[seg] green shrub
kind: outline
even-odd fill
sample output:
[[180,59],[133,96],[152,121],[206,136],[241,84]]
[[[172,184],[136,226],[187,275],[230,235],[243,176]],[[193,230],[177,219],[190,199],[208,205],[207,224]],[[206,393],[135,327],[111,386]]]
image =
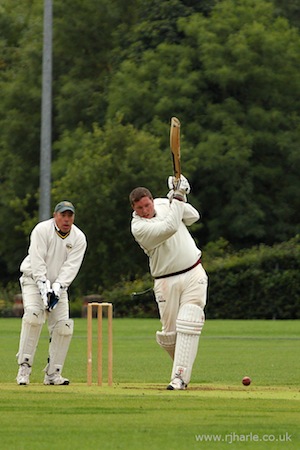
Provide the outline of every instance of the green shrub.
[[[210,319],[300,319],[300,236],[298,235],[289,241],[270,247],[263,245],[234,253],[229,243],[222,239],[214,243],[210,243],[203,251],[203,264],[209,276],[209,295],[206,310],[206,316]],[[132,281],[121,281],[109,290],[101,290],[95,294],[96,301],[102,301],[114,303],[114,317],[130,317],[158,318],[158,310],[153,291],[153,280],[148,272],[143,278]],[[14,300],[16,295],[20,292],[19,285],[12,283],[5,287],[0,287],[0,317],[10,317],[16,315]],[[71,317],[82,317],[85,313],[85,302],[90,300],[76,290],[70,297],[70,305]]]
[[0,285],[0,317],[12,317],[16,315],[14,311],[15,301],[15,299],[16,295],[20,293],[20,286],[18,282],[9,282],[9,283],[4,286],[5,285]]
[[154,283],[148,274],[142,279],[138,279],[132,282],[121,282],[110,290],[103,291],[102,295],[105,300],[114,304],[114,315],[118,317],[143,317],[145,318],[158,317],[156,302],[152,288]]
[[[210,244],[203,252],[203,264],[209,276],[209,295],[206,310],[206,317],[212,319],[300,319],[300,238],[298,235],[289,241],[270,247],[263,245],[235,253],[230,249],[230,245],[222,239],[215,243]],[[121,282],[110,290],[103,292],[103,299],[114,304],[114,313],[116,317],[158,317],[157,307],[152,289],[153,282],[149,274],[142,279],[138,279],[132,282]]]
[[209,299],[206,310],[207,316],[214,319],[220,318],[225,319],[300,319],[300,240],[298,236],[287,242],[268,247],[264,245],[234,254],[215,259],[206,268],[210,278]]

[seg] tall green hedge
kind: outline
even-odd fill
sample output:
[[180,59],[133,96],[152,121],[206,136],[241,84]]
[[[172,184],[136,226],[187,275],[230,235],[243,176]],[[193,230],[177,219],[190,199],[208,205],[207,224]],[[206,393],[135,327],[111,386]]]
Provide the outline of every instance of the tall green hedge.
[[[222,240],[208,246],[203,251],[203,264],[209,276],[209,294],[206,309],[206,319],[300,319],[300,234],[289,241],[269,247],[264,244],[249,250],[243,250],[237,253],[231,251],[228,243]],[[108,290],[96,293],[101,296],[102,301],[112,302],[114,306],[114,317],[137,317],[158,318],[158,311],[152,288],[153,281],[148,273],[143,278],[132,281],[122,281]],[[14,294],[18,293],[18,288],[14,285],[0,290],[0,317],[14,317]],[[78,294],[70,298],[71,317],[80,317],[84,312],[86,298]]]
[[269,247],[262,245],[247,251],[213,262],[209,270],[210,285],[209,292],[209,298],[206,309],[207,317],[214,319],[300,319],[300,237],[299,235],[287,242]]
[[[289,241],[269,247],[264,245],[235,253],[223,251],[221,256],[213,257],[203,254],[203,264],[209,276],[209,296],[206,309],[206,318],[211,319],[300,319],[300,234]],[[149,275],[142,280],[136,280],[132,282],[123,282],[108,291],[102,293],[105,300],[114,303],[115,317],[158,317],[157,308],[153,293],[150,289],[153,283]]]

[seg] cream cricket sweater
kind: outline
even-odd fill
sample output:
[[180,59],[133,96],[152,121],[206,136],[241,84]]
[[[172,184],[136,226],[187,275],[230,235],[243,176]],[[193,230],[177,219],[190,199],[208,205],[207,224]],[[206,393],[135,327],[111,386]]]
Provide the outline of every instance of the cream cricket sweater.
[[131,223],[131,230],[135,239],[149,257],[150,272],[153,277],[165,275],[187,269],[197,262],[201,255],[201,250],[197,248],[194,240],[186,227],[196,222],[199,218],[199,213],[193,206],[187,203],[175,200],[170,204],[168,199],[159,198],[154,200],[155,217],[149,219],[141,218],[134,211]]
[[78,227],[73,224],[69,235],[62,239],[56,232],[55,223],[54,218],[38,223],[33,230],[30,237],[30,244],[28,254],[21,264],[20,270],[26,276],[31,276],[35,281],[48,279],[51,283],[58,282],[64,288],[68,288],[76,276],[82,263],[87,244],[85,235]]

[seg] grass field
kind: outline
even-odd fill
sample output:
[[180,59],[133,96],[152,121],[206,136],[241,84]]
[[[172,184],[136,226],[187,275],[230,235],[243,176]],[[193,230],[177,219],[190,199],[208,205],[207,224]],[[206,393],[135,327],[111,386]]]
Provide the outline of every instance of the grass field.
[[[191,449],[300,449],[300,332],[300,321],[207,321],[200,341],[198,356],[194,366],[192,381],[187,391],[166,391],[171,369],[171,359],[155,343],[155,331],[161,327],[157,319],[114,319],[114,383],[112,387],[96,385],[96,373],[94,373],[94,384],[89,387],[86,383],[86,319],[75,319],[75,330],[63,374],[71,379],[70,386],[43,386],[43,369],[46,363],[48,340],[46,325],[42,333],[29,386],[17,386],[15,379],[17,371],[16,357],[21,319],[0,319],[1,366],[0,371],[0,450],[43,449],[63,450],[108,449],[182,450]],[[247,374],[253,379],[250,387],[244,387],[240,379]],[[96,320],[94,322],[94,342],[96,342]]]

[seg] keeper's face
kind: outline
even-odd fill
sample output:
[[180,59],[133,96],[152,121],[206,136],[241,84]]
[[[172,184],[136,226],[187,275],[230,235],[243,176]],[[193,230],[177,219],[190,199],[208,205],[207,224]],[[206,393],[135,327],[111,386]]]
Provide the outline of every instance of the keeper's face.
[[74,222],[74,213],[71,211],[67,210],[67,211],[61,213],[59,212],[54,213],[54,217],[56,224],[60,231],[64,233],[66,233],[70,231],[71,227]]
[[150,219],[154,217],[155,214],[154,205],[153,199],[151,199],[147,197],[142,197],[139,201],[135,202],[133,206],[133,209],[136,213],[139,216],[146,219]]

